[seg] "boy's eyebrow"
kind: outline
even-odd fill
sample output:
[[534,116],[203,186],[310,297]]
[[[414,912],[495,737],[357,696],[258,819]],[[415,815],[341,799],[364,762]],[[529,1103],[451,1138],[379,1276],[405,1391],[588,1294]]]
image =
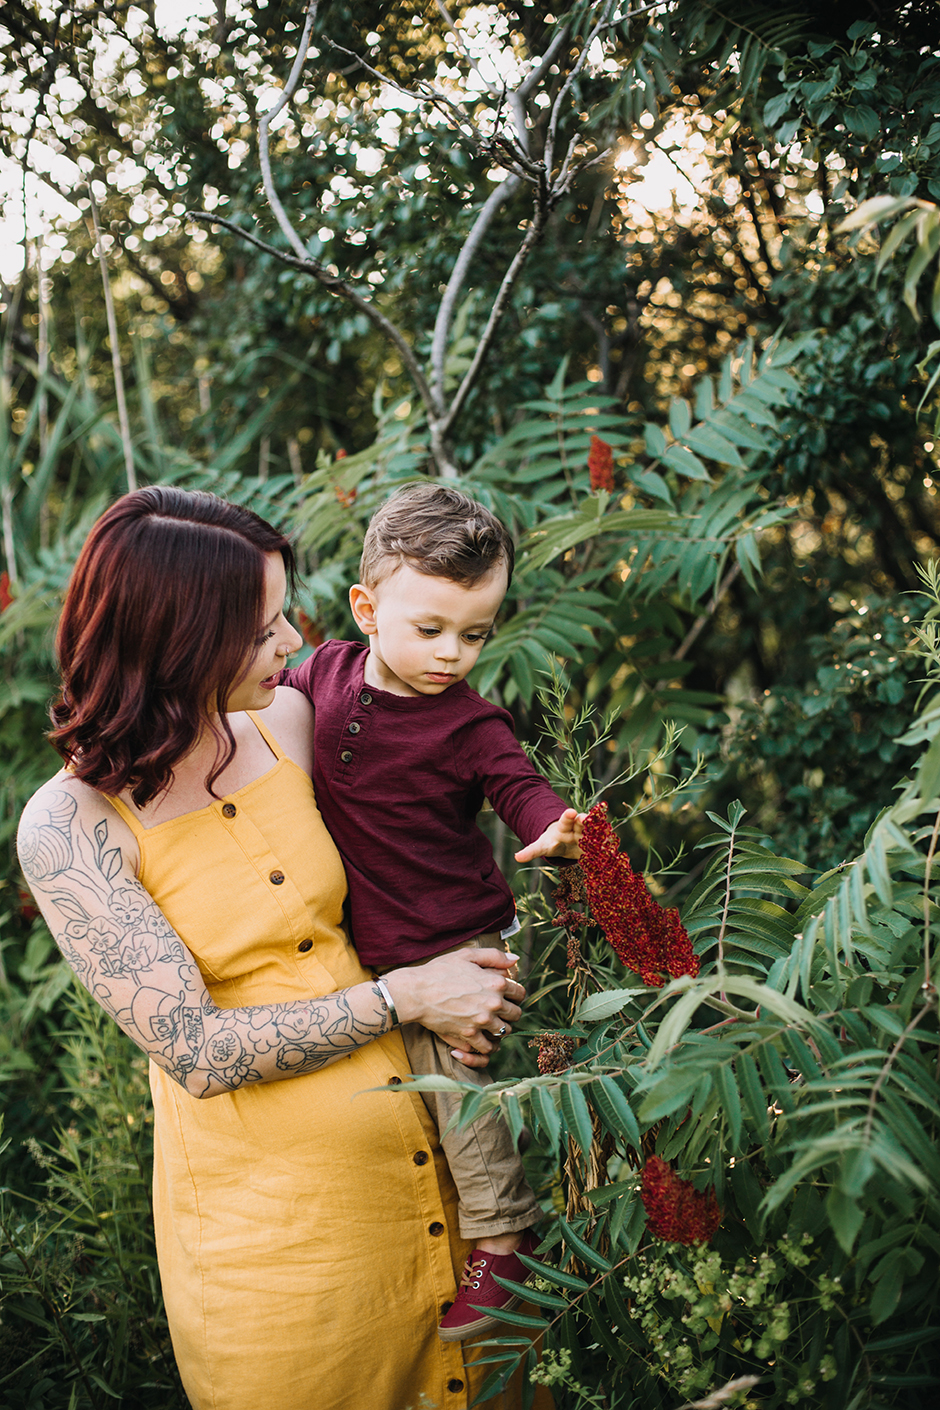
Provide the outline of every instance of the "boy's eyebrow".
[[[442,625],[446,619],[432,612],[419,612],[415,614],[415,619],[423,623]],[[472,630],[490,630],[495,624],[496,617],[494,616],[489,619],[482,619],[478,622],[468,624],[462,628],[463,631]]]

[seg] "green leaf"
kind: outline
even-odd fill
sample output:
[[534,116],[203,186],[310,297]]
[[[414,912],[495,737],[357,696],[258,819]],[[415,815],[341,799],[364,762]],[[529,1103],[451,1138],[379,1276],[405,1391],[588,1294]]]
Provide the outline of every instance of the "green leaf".
[[662,458],[666,451],[667,445],[665,435],[661,428],[654,423],[647,423],[644,428],[644,438],[647,451],[650,456],[657,459]]
[[711,477],[703,461],[684,445],[678,444],[672,444],[665,452],[661,458],[666,466],[680,474],[694,480],[711,482]]
[[715,1077],[721,1099],[722,1110],[730,1130],[734,1151],[740,1150],[743,1127],[743,1118],[740,1097],[731,1064],[722,1064],[715,1070]]
[[558,1222],[563,1234],[566,1245],[580,1260],[599,1272],[605,1273],[610,1271],[613,1266],[611,1262],[602,1255],[573,1230],[570,1225],[563,1217],[559,1216]]
[[561,1118],[555,1104],[553,1092],[545,1087],[534,1084],[530,1091],[530,1099],[537,1115],[541,1127],[548,1139],[550,1151],[554,1152],[558,1146],[561,1130]]
[[647,1057],[650,1068],[655,1068],[678,1042],[682,1035],[688,1027],[694,1015],[706,997],[709,986],[696,986],[682,996],[668,1011],[661,1023],[655,1039]]
[[605,990],[584,999],[573,1016],[574,1023],[600,1022],[620,1012],[630,1000],[639,995],[649,995],[649,988],[636,988]]
[[580,1087],[574,1082],[562,1082],[559,1089],[562,1110],[564,1114],[570,1135],[576,1140],[584,1157],[589,1155],[593,1140],[593,1131],[590,1113],[586,1099]]
[[687,446],[707,458],[742,469],[747,468],[737,449],[731,441],[706,425],[695,427],[684,439]]
[[[891,1260],[884,1274],[877,1281],[871,1300],[870,1306],[872,1322],[876,1326],[885,1321],[894,1311],[900,1299],[904,1281],[904,1264],[901,1258],[889,1256]],[[851,1252],[849,1247],[845,1252]]]
[[770,1137],[770,1127],[768,1113],[768,1103],[763,1089],[755,1060],[749,1053],[743,1053],[736,1059],[735,1067],[740,1083],[741,1093],[754,1129],[759,1139],[766,1143]]
[[786,90],[776,95],[765,104],[763,112],[763,121],[767,127],[774,128],[790,107],[793,100],[793,95],[791,91]]
[[855,229],[861,229],[911,206],[914,202],[908,197],[877,196],[867,200],[841,222],[837,229],[837,233],[843,233]]
[[[506,1364],[505,1369],[495,1371],[486,1378],[471,1406],[471,1410],[475,1407],[482,1407],[494,1397],[504,1391],[515,1369],[517,1358],[512,1355]],[[544,1323],[539,1322],[539,1328],[544,1327]]]
[[669,408],[669,424],[670,430],[675,440],[682,441],[692,426],[691,410],[687,401],[680,397],[676,397],[671,400]]
[[826,1199],[826,1211],[831,1225],[838,1241],[846,1255],[851,1255],[853,1246],[864,1219],[864,1212],[856,1200],[837,1188],[831,1188]]
[[931,1341],[936,1338],[940,1344],[940,1325],[935,1327],[917,1328],[867,1342],[865,1346],[866,1353],[899,1350]]
[[[513,1311],[504,1308],[500,1310],[499,1320],[513,1326],[518,1326],[540,1332],[544,1331],[546,1325],[543,1319],[538,1317]],[[478,1310],[488,1311],[484,1306]],[[471,1307],[475,1305],[471,1303]]]
[[522,1284],[494,1275],[495,1281],[502,1287],[521,1297],[528,1302],[554,1311],[565,1311],[569,1305],[566,1300],[558,1296],[533,1287],[527,1284]]
[[916,784],[920,797],[926,803],[935,798],[940,790],[940,734],[934,740],[921,761],[916,774]]
[[560,1286],[574,1292],[581,1292],[588,1290],[589,1284],[577,1275],[551,1265],[547,1265],[525,1255],[519,1254],[519,1259],[528,1268],[553,1285]]
[[623,1135],[638,1152],[641,1148],[641,1137],[636,1117],[625,1096],[614,1078],[604,1075],[592,1087],[591,1092],[593,1103],[614,1135]]

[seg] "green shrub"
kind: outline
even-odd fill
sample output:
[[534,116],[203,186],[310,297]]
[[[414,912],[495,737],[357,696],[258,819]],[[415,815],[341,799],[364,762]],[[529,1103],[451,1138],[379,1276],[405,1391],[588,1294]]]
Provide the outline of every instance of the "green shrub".
[[[610,946],[651,945],[656,927],[640,903],[623,855],[585,855],[586,897],[570,872],[550,906],[539,890],[529,904],[552,934],[530,987],[559,1018],[541,1039],[539,1073],[465,1095],[463,1119],[498,1104],[515,1131],[527,1123],[555,1177],[554,1211],[529,1295],[542,1315],[510,1314],[507,1335],[491,1339],[494,1387],[529,1350],[528,1337],[543,1331],[548,1354],[535,1376],[551,1382],[561,1410],[602,1407],[673,1410],[678,1402],[722,1392],[714,1402],[778,1410],[793,1403],[811,1410],[920,1409],[939,1382],[937,1304],[940,1241],[940,1105],[935,940],[940,915],[934,886],[940,823],[940,635],[932,619],[940,610],[940,569],[927,575],[931,614],[917,635],[927,699],[895,744],[916,752],[912,774],[888,794],[855,859],[821,874],[782,853],[734,804],[700,845],[708,864],[683,908],[682,922],[697,955],[659,985],[624,968]],[[585,768],[593,753],[562,712],[555,723],[563,772]],[[716,1202],[721,1214],[716,1232],[706,1216]]]

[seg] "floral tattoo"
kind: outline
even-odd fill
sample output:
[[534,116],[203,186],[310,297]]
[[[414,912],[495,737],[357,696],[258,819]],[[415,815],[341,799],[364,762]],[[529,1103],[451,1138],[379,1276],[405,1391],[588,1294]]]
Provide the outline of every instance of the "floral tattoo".
[[23,874],[36,895],[62,953],[82,984],[131,1038],[194,1097],[235,1090],[248,1083],[308,1073],[380,1036],[388,1027],[387,1009],[376,986],[365,1015],[354,1011],[349,991],[288,1003],[220,1010],[211,999],[195,960],[127,864],[120,846],[114,845],[106,817],[88,829],[82,821],[76,800],[65,788],[41,790],[28,807],[20,828],[18,847]]

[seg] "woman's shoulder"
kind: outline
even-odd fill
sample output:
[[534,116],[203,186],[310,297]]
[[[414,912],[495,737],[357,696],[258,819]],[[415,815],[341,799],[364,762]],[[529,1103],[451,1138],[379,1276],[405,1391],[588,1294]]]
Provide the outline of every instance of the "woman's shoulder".
[[305,695],[289,686],[280,686],[275,690],[272,702],[259,716],[288,757],[308,773],[312,772],[314,708]]
[[93,787],[62,770],[38,789],[28,801],[20,817],[17,838],[18,855],[29,886],[45,885],[69,872],[73,879],[80,878],[91,857],[99,865],[103,856],[123,858],[134,869],[138,859],[137,843],[132,831],[113,803]]
[[21,823],[50,814],[81,818],[93,815],[98,819],[104,814],[120,817],[111,801],[92,786],[74,776],[64,768],[38,788],[26,803],[21,816]]

